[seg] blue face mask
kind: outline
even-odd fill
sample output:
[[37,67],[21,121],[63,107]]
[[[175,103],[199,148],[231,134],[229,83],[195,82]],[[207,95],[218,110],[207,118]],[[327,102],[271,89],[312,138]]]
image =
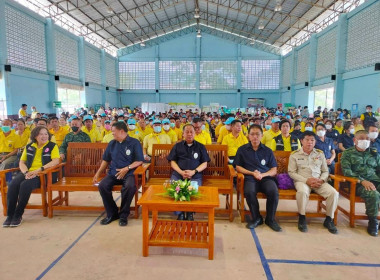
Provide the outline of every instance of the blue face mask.
[[160,133],[162,128],[160,127],[162,126],[155,126],[154,128],[154,132],[159,133]]
[[268,130],[272,129],[271,128],[271,125],[265,125],[265,129]]
[[10,130],[10,126],[2,126],[1,128],[4,133],[8,133]]

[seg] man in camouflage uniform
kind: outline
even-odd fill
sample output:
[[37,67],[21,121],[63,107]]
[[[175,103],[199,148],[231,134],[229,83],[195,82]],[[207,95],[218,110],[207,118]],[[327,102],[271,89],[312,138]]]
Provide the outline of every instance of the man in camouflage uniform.
[[68,133],[65,137],[59,149],[61,159],[64,161],[66,157],[66,154],[69,142],[91,142],[89,135],[81,131],[82,123],[79,118],[76,117],[71,120],[71,128],[72,132]]
[[342,155],[341,160],[341,167],[344,175],[350,177],[358,178],[358,183],[356,186],[356,195],[360,196],[365,202],[366,210],[369,220],[367,231],[371,236],[378,236],[378,222],[377,217],[379,208],[380,194],[380,156],[375,148],[370,148],[370,139],[367,131],[364,130],[356,131],[354,140],[355,146],[345,150]]
[[314,148],[316,143],[315,134],[311,131],[305,131],[301,138],[302,147],[290,155],[288,167],[288,175],[294,180],[296,191],[297,189],[296,197],[299,214],[298,229],[302,232],[307,232],[307,227],[305,213],[311,191],[313,191],[326,199],[326,218],[323,224],[328,230],[331,233],[335,234],[338,232],[333,222],[334,214],[338,202],[339,194],[332,186],[327,183],[329,173],[326,159],[324,155],[323,151]]

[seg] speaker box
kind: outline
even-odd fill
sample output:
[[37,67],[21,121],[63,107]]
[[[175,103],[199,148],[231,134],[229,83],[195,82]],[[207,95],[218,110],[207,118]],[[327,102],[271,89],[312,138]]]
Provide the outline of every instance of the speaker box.
[[375,71],[380,71],[380,63],[376,63],[375,66]]
[[59,81],[60,79],[58,75],[55,75],[55,81]]
[[240,89],[238,89],[237,92],[240,92]]
[[331,80],[336,80],[336,75],[331,75]]
[[109,90],[109,87],[107,85],[106,90]]
[[89,86],[89,82],[85,82],[85,86]]
[[309,85],[309,83],[307,82],[305,82],[305,86],[308,87]]
[[118,92],[122,92],[124,90],[122,89],[117,89]]
[[289,86],[288,85],[287,90],[290,90],[292,88]]
[[157,93],[160,91],[157,89],[154,91]]
[[11,65],[4,65],[4,70],[7,72],[11,72]]

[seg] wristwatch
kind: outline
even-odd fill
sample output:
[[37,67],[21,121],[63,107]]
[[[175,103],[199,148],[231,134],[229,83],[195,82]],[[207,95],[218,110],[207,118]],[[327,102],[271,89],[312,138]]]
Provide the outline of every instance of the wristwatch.
[[194,169],[194,171],[195,173],[193,174],[196,174],[200,172],[196,169]]
[[128,171],[132,169],[130,168],[132,167],[128,166]]

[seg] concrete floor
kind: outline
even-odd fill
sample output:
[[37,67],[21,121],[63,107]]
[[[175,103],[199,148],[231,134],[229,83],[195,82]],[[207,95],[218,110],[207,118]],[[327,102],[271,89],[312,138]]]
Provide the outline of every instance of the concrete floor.
[[[130,219],[127,227],[121,229],[116,221],[106,226],[100,225],[101,213],[55,211],[53,219],[43,217],[41,210],[26,210],[22,225],[17,228],[0,228],[0,279],[118,279],[179,279],[183,280],[192,279],[328,279],[380,279],[380,239],[369,236],[366,232],[366,221],[360,221],[354,229],[349,227],[347,219],[340,213],[338,223],[339,235],[331,235],[322,225],[323,219],[309,219],[309,233],[298,232],[296,218],[281,218],[279,222],[283,229],[283,233],[276,233],[264,225],[252,231],[245,228],[245,224],[241,224],[236,211],[236,219],[231,223],[221,217],[216,217],[215,228],[215,252],[213,261],[207,260],[207,249],[191,249],[150,247],[150,257],[142,258],[142,219]],[[92,204],[102,204],[97,193],[76,193],[71,195],[71,203]],[[297,209],[294,201],[280,201],[279,209]],[[38,195],[32,195],[31,201],[38,201]],[[309,208],[315,210],[315,205],[310,201]],[[196,219],[204,218],[201,214],[197,214]],[[171,214],[163,213],[165,217]],[[225,199],[221,196],[221,203]]]

